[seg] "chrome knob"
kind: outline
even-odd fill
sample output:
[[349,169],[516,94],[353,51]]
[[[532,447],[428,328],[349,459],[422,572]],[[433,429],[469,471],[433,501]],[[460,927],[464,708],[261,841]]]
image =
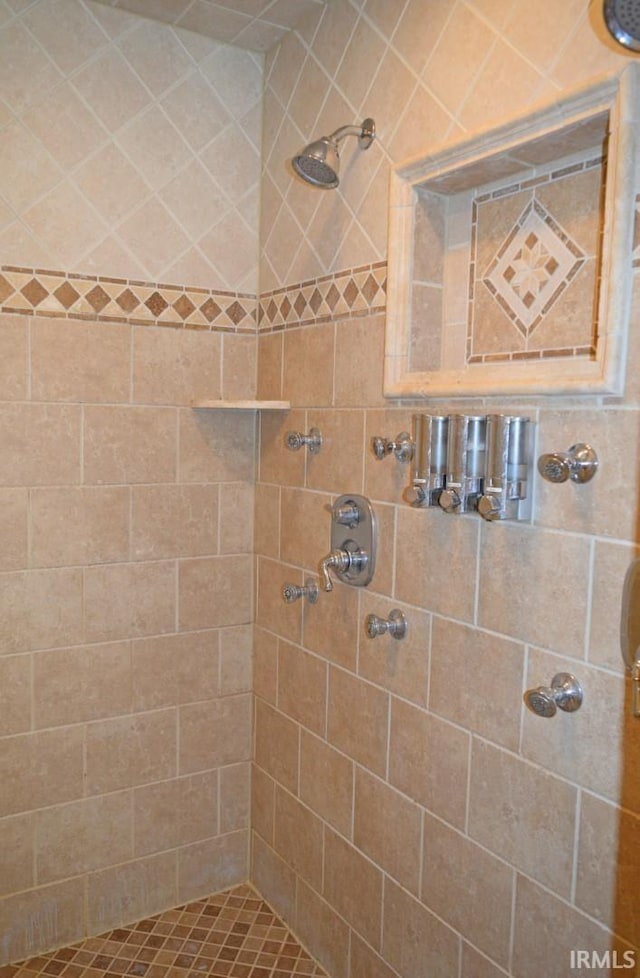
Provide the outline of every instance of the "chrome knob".
[[311,428],[308,435],[298,431],[288,431],[285,436],[285,443],[287,448],[291,451],[298,451],[305,445],[311,454],[316,454],[320,451],[323,441],[320,430],[316,428]]
[[420,508],[428,505],[428,500],[427,491],[422,486],[414,485],[407,488],[404,493],[404,498],[407,503],[414,508]]
[[583,699],[583,691],[579,681],[570,673],[558,673],[553,678],[550,687],[541,686],[526,691],[523,698],[526,706],[533,712],[540,716],[547,718],[552,717],[556,714],[558,708],[566,712],[574,712],[581,706]]
[[562,483],[568,480],[581,484],[590,481],[596,473],[598,466],[598,459],[595,450],[585,443],[577,443],[569,448],[567,452],[561,452],[545,453],[538,458],[538,470],[544,479],[553,483]]
[[303,587],[289,583],[284,583],[282,590],[282,594],[283,600],[287,603],[293,603],[301,598],[306,599],[309,604],[316,604],[319,594],[319,588],[317,582],[313,579],[308,579]]
[[359,507],[354,501],[350,500],[342,505],[336,505],[331,507],[332,517],[335,522],[345,526],[354,527],[360,522],[361,514]]
[[389,440],[383,437],[377,436],[372,438],[371,444],[373,453],[378,460],[382,460],[389,455],[394,454],[397,460],[403,463],[407,463],[413,458],[414,450],[414,444],[409,433],[405,432],[401,432],[394,440]]
[[366,617],[365,624],[368,637],[372,639],[384,634],[388,633],[394,638],[400,640],[406,636],[408,628],[408,623],[403,613],[398,608],[391,611],[388,619],[382,619],[374,614],[370,614]]

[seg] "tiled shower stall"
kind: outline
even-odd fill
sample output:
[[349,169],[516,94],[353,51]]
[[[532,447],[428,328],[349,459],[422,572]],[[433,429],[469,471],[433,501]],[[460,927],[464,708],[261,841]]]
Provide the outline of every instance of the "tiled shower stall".
[[[638,550],[640,466],[640,285],[635,270],[624,396],[541,396],[393,402],[382,396],[389,167],[466,132],[476,132],[628,64],[587,0],[337,0],[318,4],[266,56],[89,0],[0,1],[0,964],[79,940],[250,880],[333,978],[570,978],[572,949],[611,953],[593,974],[614,975],[614,956],[639,948],[640,722],[632,719],[617,638],[624,570]],[[532,477],[533,514],[526,522],[494,524],[410,507],[402,499],[408,472],[392,458],[376,461],[369,441],[409,429],[414,411],[527,414],[535,422],[537,450],[558,450],[588,440],[601,457],[598,476],[586,486],[553,486]],[[282,602],[282,584],[305,582],[329,549],[328,503],[347,491],[370,497],[379,523],[379,553],[374,579],[365,590],[338,585],[314,605]],[[586,262],[565,267],[566,294],[554,310],[544,347],[588,346],[591,333],[567,325],[583,305],[594,224],[568,207],[564,189],[594,170],[535,192],[546,214],[573,213],[566,238],[579,243]],[[345,143],[340,188],[321,192],[294,179],[287,162],[306,141],[367,116],[375,117],[379,135],[366,154]],[[580,711],[546,720],[526,712],[521,694],[561,671],[576,673],[586,692]],[[363,618],[401,608],[411,625],[406,640],[367,639]],[[290,400],[288,412],[193,409],[193,400]],[[285,432],[320,427],[325,442],[319,455],[286,451]],[[496,303],[496,325],[483,355],[514,341],[514,318]],[[516,222],[524,206],[516,193],[499,207],[499,220]],[[492,202],[478,202],[476,227],[497,222]]]

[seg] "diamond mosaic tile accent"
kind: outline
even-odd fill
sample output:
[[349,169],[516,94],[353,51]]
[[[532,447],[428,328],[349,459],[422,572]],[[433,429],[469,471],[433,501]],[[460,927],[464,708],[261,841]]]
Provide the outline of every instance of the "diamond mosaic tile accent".
[[386,262],[378,262],[364,267],[344,271],[263,294],[260,298],[259,331],[271,331],[314,324],[382,311],[386,308]]
[[162,325],[179,328],[248,333],[256,332],[258,299],[253,295],[186,287],[54,271],[7,266],[0,266],[0,312],[121,322],[139,325]]
[[506,306],[513,323],[525,336],[529,336],[540,323],[584,263],[585,257],[581,249],[559,225],[539,201],[534,199],[527,205],[516,224],[502,244],[482,280],[501,305]]
[[310,956],[264,900],[249,885],[240,885],[209,898],[195,901],[131,925],[115,929],[99,936],[30,960],[0,968],[0,978],[79,978],[83,975],[99,978],[127,975],[139,978],[194,978],[204,976],[218,978],[327,978],[327,974]]

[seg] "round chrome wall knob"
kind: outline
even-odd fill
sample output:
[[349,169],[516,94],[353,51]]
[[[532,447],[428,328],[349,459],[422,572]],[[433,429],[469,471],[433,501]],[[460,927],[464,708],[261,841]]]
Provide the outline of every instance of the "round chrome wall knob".
[[546,718],[553,717],[559,708],[566,712],[575,712],[583,702],[583,691],[579,681],[570,673],[558,673],[553,678],[550,687],[541,686],[526,691],[523,698],[526,705],[533,713]]

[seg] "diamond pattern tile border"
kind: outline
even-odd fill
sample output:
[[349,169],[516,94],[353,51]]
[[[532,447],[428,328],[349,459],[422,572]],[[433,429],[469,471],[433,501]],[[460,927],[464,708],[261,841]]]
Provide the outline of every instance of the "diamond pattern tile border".
[[0,968],[0,978],[100,978],[124,976],[131,978],[287,978],[328,978],[327,974],[308,954],[280,919],[250,885],[240,885],[211,897],[195,901],[125,927],[121,927],[71,946],[22,962]]
[[254,333],[257,327],[257,299],[254,295],[96,276],[4,265],[0,267],[0,311],[6,313],[122,322],[139,325],[159,325],[177,328],[244,333]]
[[310,325],[384,311],[386,307],[387,263],[383,261],[349,270],[345,270],[260,295],[259,322],[260,333]]

